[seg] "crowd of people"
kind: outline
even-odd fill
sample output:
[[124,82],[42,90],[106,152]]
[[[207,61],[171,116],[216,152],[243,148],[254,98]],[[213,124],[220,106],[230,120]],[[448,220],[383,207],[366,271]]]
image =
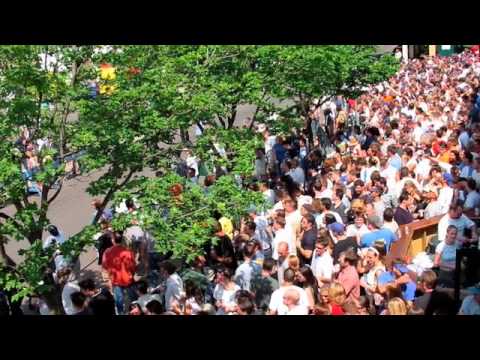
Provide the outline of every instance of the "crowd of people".
[[[105,285],[100,286],[91,279],[77,280],[68,266],[59,269],[56,280],[63,285],[62,301],[65,313],[71,315],[110,315],[119,314],[142,315],[173,314],[180,315],[385,315],[480,314],[480,285],[470,284],[459,308],[452,298],[457,249],[479,247],[476,222],[480,215],[480,60],[474,53],[466,52],[448,57],[427,57],[403,63],[397,75],[382,83],[371,87],[357,99],[345,99],[341,95],[324,104],[316,104],[311,110],[311,127],[300,133],[274,134],[263,123],[255,129],[264,138],[264,147],[255,150],[256,155],[254,181],[245,186],[263,193],[268,207],[248,209],[248,216],[237,223],[218,213],[214,241],[206,245],[204,254],[190,263],[179,262],[157,254],[152,236],[138,223],[134,223],[123,233],[113,231],[110,225],[113,212],[105,209],[100,220],[102,231],[97,237],[97,247]],[[437,237],[430,252],[423,253],[423,266],[415,266],[414,259],[390,258],[392,246],[400,239],[400,226],[439,216]],[[205,187],[215,181],[215,175],[199,176],[199,164],[191,152],[187,159],[188,179]],[[135,202],[129,199],[120,211],[137,212]],[[96,201],[94,207],[101,210],[101,203]]]

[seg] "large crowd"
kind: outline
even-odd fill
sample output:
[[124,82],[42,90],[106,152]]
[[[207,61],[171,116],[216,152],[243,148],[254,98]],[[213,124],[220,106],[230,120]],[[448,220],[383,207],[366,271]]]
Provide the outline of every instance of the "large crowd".
[[[311,108],[311,128],[295,134],[274,134],[262,123],[255,130],[263,136],[265,147],[256,149],[254,181],[248,184],[250,189],[263,193],[268,207],[248,209],[248,216],[238,223],[217,213],[215,241],[205,245],[204,255],[189,263],[176,261],[156,253],[153,236],[136,221],[123,233],[113,231],[110,224],[115,212],[136,212],[138,207],[133,200],[127,200],[121,209],[104,210],[100,220],[102,231],[97,236],[98,259],[105,285],[97,284],[92,278],[76,279],[72,268],[57,263],[56,281],[63,286],[62,303],[67,315],[157,315],[245,315],[258,314],[281,315],[414,315],[451,314],[480,315],[480,284],[468,283],[459,309],[452,296],[458,249],[478,247],[477,222],[480,215],[480,98],[480,58],[470,51],[448,57],[427,57],[403,62],[397,76],[371,87],[355,100],[340,96]],[[439,216],[437,236],[426,250],[412,259],[390,257],[392,247],[401,237],[400,226]],[[190,152],[186,160],[188,180],[205,187],[215,182],[215,175],[199,176],[199,160]],[[53,226],[45,245],[64,241],[61,232]],[[34,158],[26,153],[26,169],[34,172]],[[97,210],[101,208],[101,201],[92,204]]]

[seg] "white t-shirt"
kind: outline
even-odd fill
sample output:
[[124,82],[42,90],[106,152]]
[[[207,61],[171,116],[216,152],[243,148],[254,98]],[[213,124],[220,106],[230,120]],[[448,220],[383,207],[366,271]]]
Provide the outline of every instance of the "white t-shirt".
[[[219,301],[222,300],[224,305],[229,306],[233,306],[236,304],[235,299],[235,293],[241,288],[236,284],[235,284],[233,289],[231,290],[226,290],[221,284],[217,284],[214,290],[213,296],[215,300]],[[217,314],[218,315],[224,315],[226,314],[223,309],[218,309]]]
[[62,291],[62,304],[66,315],[74,315],[79,311],[77,311],[72,303],[70,295],[81,290],[77,282],[76,281],[74,282],[70,282],[66,283]]
[[390,221],[392,222],[388,222],[384,221],[383,228],[389,229],[390,230],[395,234],[398,236],[399,234],[399,227],[395,220]]
[[313,273],[316,278],[327,278],[331,279],[334,271],[333,259],[330,254],[329,251],[325,251],[321,256],[316,256],[316,250],[312,258],[311,265],[311,269]]
[[[59,231],[59,235],[57,236],[49,235],[43,244],[43,249],[45,249],[55,243],[59,245],[63,244],[65,242],[65,238],[63,233]],[[55,266],[56,270],[57,271],[65,267],[69,265],[63,255],[56,255],[54,259]]]
[[315,194],[315,198],[321,199],[323,198],[327,198],[331,199],[333,195],[333,191],[329,188],[326,189],[321,192]]
[[428,204],[425,210],[424,218],[426,219],[444,214],[442,211],[444,209],[438,200],[435,201],[433,201]]
[[278,260],[278,244],[282,242],[286,242],[288,244],[289,248],[289,253],[292,254],[296,254],[296,250],[295,241],[293,237],[292,230],[290,229],[285,228],[277,231],[275,234],[272,245],[273,246],[273,250],[272,257],[274,260]]
[[166,282],[165,299],[166,311],[170,311],[172,307],[172,302],[175,300],[179,300],[183,291],[183,281],[176,272],[168,277]]
[[308,308],[308,298],[305,290],[295,285],[291,285],[286,287],[281,287],[273,292],[271,296],[269,307],[270,311],[285,312],[286,307],[283,303],[283,297],[285,293],[288,289],[294,289],[298,291],[300,295],[300,300],[298,305]]
[[456,219],[451,219],[448,213],[439,221],[438,228],[438,240],[444,241],[446,236],[448,226],[452,225],[456,226],[458,235],[463,236],[464,230],[471,227],[475,225],[475,223],[463,214],[460,218]]
[[428,159],[422,159],[417,165],[415,169],[415,171],[416,175],[422,178],[425,178],[429,176],[429,174],[431,167],[430,160]]
[[190,156],[186,158],[186,164],[189,168],[193,168],[195,171],[195,176],[198,176],[198,159],[194,156]]
[[441,207],[441,213],[445,213],[449,211],[448,210],[452,201],[454,193],[454,190],[450,187],[446,186],[448,187],[444,187],[439,191],[438,202],[440,203]]

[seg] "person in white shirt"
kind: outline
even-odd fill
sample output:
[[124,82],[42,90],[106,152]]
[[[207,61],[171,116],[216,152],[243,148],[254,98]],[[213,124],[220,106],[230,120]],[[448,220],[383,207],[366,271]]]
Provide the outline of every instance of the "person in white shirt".
[[176,272],[176,268],[174,264],[169,261],[165,261],[161,266],[162,275],[167,277],[165,289],[165,307],[166,311],[172,311],[172,308],[175,301],[179,302],[182,297],[184,293],[184,289],[183,282],[179,275]]
[[285,228],[286,222],[284,218],[277,216],[273,224],[274,236],[272,244],[272,258],[277,261],[279,257],[278,250],[278,245],[282,242],[287,243],[289,248],[289,253],[296,255],[296,251],[295,240],[291,230]]
[[186,153],[187,155],[186,160],[186,164],[188,168],[193,168],[195,171],[195,176],[198,176],[198,159],[195,157],[190,149],[187,149]]
[[[66,241],[63,232],[59,231],[57,227],[53,225],[49,225],[47,228],[49,235],[43,244],[43,250],[51,246],[55,247],[61,245]],[[55,271],[57,272],[62,269],[68,267],[68,262],[61,253],[60,250],[56,250],[54,254]]]
[[287,313],[286,307],[283,302],[283,297],[286,291],[290,289],[294,289],[298,291],[299,295],[299,301],[298,305],[302,306],[308,309],[308,299],[306,291],[304,289],[297,286],[293,285],[296,277],[295,270],[289,268],[284,271],[284,279],[283,284],[280,284],[280,288],[274,291],[271,296],[269,307],[269,315],[276,315],[280,313],[285,314]]
[[283,278],[284,272],[288,267],[288,265],[289,247],[287,243],[282,241],[278,245],[278,250],[277,271],[277,277],[279,284],[282,284],[284,280]]
[[74,275],[71,268],[67,267],[60,270],[57,274],[59,284],[64,284],[62,291],[62,304],[66,315],[75,315],[77,311],[72,303],[71,298],[71,294],[81,291],[80,287],[75,279]]
[[[324,219],[327,214],[332,214],[335,218],[337,223],[342,223],[343,225],[343,221],[341,217],[337,212],[331,211],[332,205],[332,201],[328,198],[322,198],[321,201],[321,213],[315,216],[315,218],[316,224],[318,229],[324,227],[325,227]],[[315,202],[316,205],[319,202]],[[319,210],[316,207],[315,210]]]
[[443,212],[442,214],[442,206],[438,200],[438,196],[436,190],[433,188],[429,188],[425,191],[424,192],[423,197],[428,200],[428,204],[426,208],[425,209],[424,218],[427,219],[444,214]]
[[439,201],[441,207],[440,211],[445,214],[448,210],[453,198],[454,194],[454,189],[448,186],[448,185],[444,179],[440,179],[442,180],[439,182],[441,187],[439,191],[438,201]]
[[312,271],[318,282],[319,288],[325,284],[329,284],[332,280],[334,272],[334,268],[333,259],[331,255],[331,250],[329,246],[329,238],[325,237],[320,237],[316,242],[314,255],[312,256],[311,267]]
[[216,281],[217,285],[216,285],[213,293],[213,297],[216,301],[217,315],[224,315],[229,314],[235,312],[237,304],[236,305],[235,295],[237,291],[242,290],[232,279],[233,274],[229,268],[224,268],[217,271]]
[[308,315],[308,307],[300,305],[300,293],[295,289],[289,289],[284,292],[283,298],[283,306],[280,307],[278,311],[278,315]]
[[462,206],[458,204],[452,204],[449,208],[448,213],[443,216],[439,222],[438,227],[438,241],[444,241],[447,233],[447,229],[450,225],[454,225],[457,228],[459,237],[464,236],[465,229],[470,229],[472,236],[472,241],[476,241],[478,237],[475,223],[463,214]]

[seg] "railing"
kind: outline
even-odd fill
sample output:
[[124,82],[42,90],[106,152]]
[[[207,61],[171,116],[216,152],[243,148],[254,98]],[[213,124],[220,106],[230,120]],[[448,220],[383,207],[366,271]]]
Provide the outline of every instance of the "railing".
[[437,234],[439,220],[445,215],[440,215],[429,219],[419,220],[406,225],[399,226],[400,236],[399,240],[393,243],[389,253],[386,258],[386,263],[389,264],[394,259],[398,258],[406,260],[414,257],[419,253],[425,251],[432,240]]

